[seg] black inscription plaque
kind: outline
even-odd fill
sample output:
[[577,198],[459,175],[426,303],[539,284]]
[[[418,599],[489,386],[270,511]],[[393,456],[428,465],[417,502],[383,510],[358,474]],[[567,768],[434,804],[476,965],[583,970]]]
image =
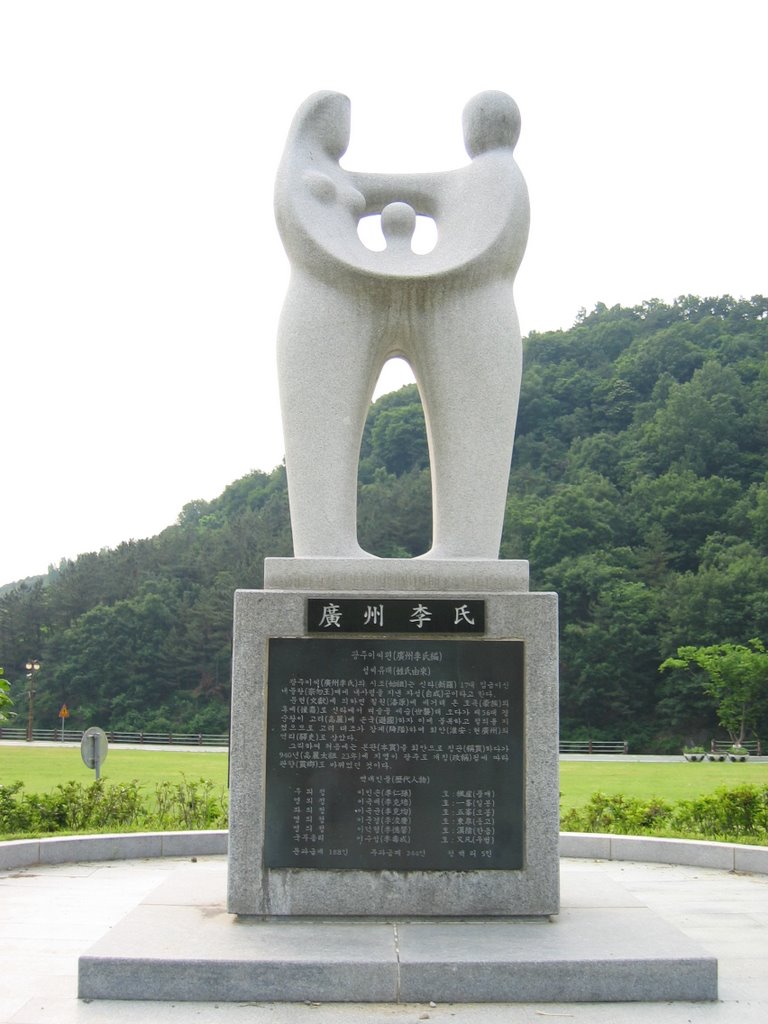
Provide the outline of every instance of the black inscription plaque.
[[266,800],[264,863],[268,867],[424,870],[522,869],[523,863],[523,711],[524,653],[522,640],[378,639],[365,638],[275,638],[269,639]]
[[331,635],[335,633],[389,633],[425,635],[429,633],[466,634],[483,634],[485,629],[485,604],[484,600],[462,599],[451,600],[426,598],[394,599],[354,599],[333,597],[329,598],[311,598],[307,600],[307,632]]

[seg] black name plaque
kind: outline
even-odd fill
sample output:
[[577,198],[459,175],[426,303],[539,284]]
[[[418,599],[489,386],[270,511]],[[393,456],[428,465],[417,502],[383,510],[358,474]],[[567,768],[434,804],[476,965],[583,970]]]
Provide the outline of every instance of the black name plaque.
[[426,598],[408,599],[357,599],[329,597],[325,598],[311,598],[307,600],[307,632],[324,634],[343,633],[391,633],[420,635],[438,633],[455,634],[459,633],[482,634],[485,630],[485,601],[465,599],[451,600]]
[[383,870],[446,870],[521,869],[523,865],[523,738],[524,646],[522,641],[412,638],[328,638],[270,638],[268,657],[267,760],[264,862],[266,867]]

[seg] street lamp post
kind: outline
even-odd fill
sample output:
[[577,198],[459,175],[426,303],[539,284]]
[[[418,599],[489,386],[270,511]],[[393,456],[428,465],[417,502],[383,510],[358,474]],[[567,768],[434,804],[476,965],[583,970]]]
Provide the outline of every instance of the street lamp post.
[[30,659],[26,662],[27,678],[29,686],[29,700],[26,741],[31,742],[33,737],[35,689],[35,675],[40,669],[40,664],[38,660],[34,659]]

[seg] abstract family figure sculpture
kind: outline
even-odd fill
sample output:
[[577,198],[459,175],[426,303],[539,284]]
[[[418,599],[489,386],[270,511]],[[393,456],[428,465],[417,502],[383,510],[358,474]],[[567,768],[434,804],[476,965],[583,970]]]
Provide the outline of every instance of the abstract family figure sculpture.
[[[440,559],[494,559],[498,557],[515,428],[521,372],[521,340],[512,287],[527,241],[529,210],[526,186],[512,154],[521,128],[515,101],[501,92],[483,92],[468,102],[463,119],[465,145],[471,161],[466,167],[437,173],[385,174],[351,172],[339,166],[350,134],[350,101],[342,94],[322,91],[309,97],[295,115],[277,177],[275,203],[277,223],[293,271],[278,331],[278,367],[294,549],[296,557],[369,557],[357,541],[356,513],[359,448],[371,397],[384,362],[401,355],[412,367],[424,406],[432,474],[433,545],[425,557]],[[439,239],[431,252],[417,255],[410,247],[417,214],[434,219]],[[360,218],[379,213],[387,248],[371,252],[357,236]]]

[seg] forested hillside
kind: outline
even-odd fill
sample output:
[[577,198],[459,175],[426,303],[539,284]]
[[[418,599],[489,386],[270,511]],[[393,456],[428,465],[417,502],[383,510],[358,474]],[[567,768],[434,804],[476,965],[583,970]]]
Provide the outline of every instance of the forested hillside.
[[[658,672],[658,665],[681,645],[768,638],[768,299],[737,300],[684,298],[670,306],[653,300],[634,308],[598,306],[567,331],[531,334],[525,341],[525,369],[501,557],[530,559],[532,588],[556,590],[560,594],[562,729],[564,737],[627,738],[635,749],[678,749],[682,741],[704,740],[717,732],[716,718],[694,672]],[[23,716],[24,661],[39,658],[36,721],[54,726],[60,704],[69,704],[73,726],[155,730],[215,731],[227,726],[232,596],[235,587],[260,587],[264,556],[291,554],[285,473],[281,466],[270,473],[255,472],[230,485],[217,500],[186,504],[177,523],[156,537],[63,562],[44,579],[19,585],[0,596],[0,657]],[[384,557],[421,554],[430,544],[430,484],[423,419],[415,385],[383,397],[372,408],[364,437],[360,470],[360,540],[366,548]],[[768,739],[768,699],[758,730]]]

